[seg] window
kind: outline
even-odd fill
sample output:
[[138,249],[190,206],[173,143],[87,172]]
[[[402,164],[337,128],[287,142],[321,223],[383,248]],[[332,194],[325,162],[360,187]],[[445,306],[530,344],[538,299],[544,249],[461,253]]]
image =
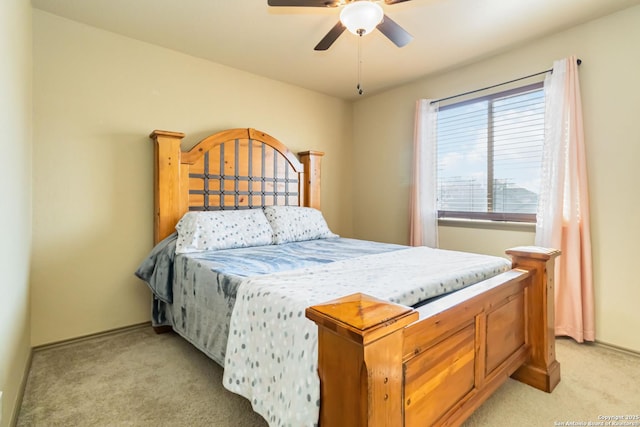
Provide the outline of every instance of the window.
[[437,201],[439,218],[459,218],[504,221],[535,222],[539,189],[544,133],[544,92],[541,83],[441,107],[438,113],[437,136]]

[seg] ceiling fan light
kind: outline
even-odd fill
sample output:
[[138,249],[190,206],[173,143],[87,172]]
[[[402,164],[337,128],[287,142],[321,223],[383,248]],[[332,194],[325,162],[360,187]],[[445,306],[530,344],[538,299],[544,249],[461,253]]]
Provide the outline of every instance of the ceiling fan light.
[[352,33],[358,35],[362,35],[370,33],[382,21],[384,14],[380,5],[376,3],[360,0],[362,1],[354,1],[346,5],[340,13],[340,20],[345,27]]

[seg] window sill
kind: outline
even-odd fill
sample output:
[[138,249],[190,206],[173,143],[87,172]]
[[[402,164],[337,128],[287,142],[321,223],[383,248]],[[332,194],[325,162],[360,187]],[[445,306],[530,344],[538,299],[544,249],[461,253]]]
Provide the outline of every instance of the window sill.
[[453,227],[465,228],[486,229],[501,230],[508,231],[535,232],[536,227],[535,223],[514,222],[482,220],[464,219],[440,218],[438,221],[438,226]]

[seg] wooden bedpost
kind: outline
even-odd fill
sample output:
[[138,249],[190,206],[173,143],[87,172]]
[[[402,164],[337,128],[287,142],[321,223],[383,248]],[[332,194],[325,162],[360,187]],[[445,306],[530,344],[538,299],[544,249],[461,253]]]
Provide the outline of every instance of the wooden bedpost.
[[150,135],[154,142],[154,245],[172,233],[176,224],[182,216],[181,206],[180,177],[181,143],[184,133],[155,130]]
[[306,316],[318,324],[318,362],[322,396],[331,396],[331,399],[321,400],[320,426],[334,426],[341,425],[357,427],[374,426],[402,426],[402,350],[403,328],[418,319],[418,313],[409,307],[388,303],[363,294],[355,294],[306,309]]
[[308,207],[312,207],[317,209],[321,208],[320,190],[321,178],[321,160],[324,153],[319,151],[306,151],[304,152],[299,152],[298,155],[302,164],[303,163],[305,180],[304,185],[304,205]]
[[531,279],[531,287],[526,290],[526,301],[525,305],[528,319],[526,335],[527,342],[531,347],[531,358],[513,374],[513,378],[547,392],[551,392],[560,381],[560,366],[555,357],[554,306],[554,259],[560,255],[560,251],[553,249],[548,249],[537,247],[515,247],[505,252],[512,257],[513,267],[529,270],[533,273]]

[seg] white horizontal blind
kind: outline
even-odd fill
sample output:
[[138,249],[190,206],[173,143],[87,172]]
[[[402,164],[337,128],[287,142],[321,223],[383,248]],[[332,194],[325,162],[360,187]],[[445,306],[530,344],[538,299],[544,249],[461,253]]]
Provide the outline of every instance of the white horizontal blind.
[[440,217],[534,222],[537,205],[544,134],[544,94],[541,83],[487,96],[439,108],[438,116],[437,141],[438,210]]

